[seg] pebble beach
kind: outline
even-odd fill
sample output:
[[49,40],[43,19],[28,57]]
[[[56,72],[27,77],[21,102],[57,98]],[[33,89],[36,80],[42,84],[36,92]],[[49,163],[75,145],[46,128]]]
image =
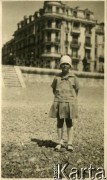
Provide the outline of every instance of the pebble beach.
[[[74,150],[73,152],[68,152],[65,147],[62,152],[57,152],[53,150],[57,142],[56,120],[49,118],[49,111],[54,98],[51,90],[50,83],[39,83],[39,82],[35,84],[29,84],[27,88],[2,88],[2,103],[1,138],[1,173],[3,178],[53,178],[54,173],[53,171],[54,165],[59,163],[63,165],[64,163],[69,162],[70,165],[67,169],[67,173],[69,174],[71,168],[76,167],[79,169],[85,167],[89,167],[91,163],[91,165],[96,168],[104,166],[104,91],[103,87],[87,87],[81,88],[78,97],[78,112],[79,116],[78,119],[74,119],[74,140],[73,144]],[[66,128],[64,125],[64,138],[65,146],[67,139],[66,132]]]

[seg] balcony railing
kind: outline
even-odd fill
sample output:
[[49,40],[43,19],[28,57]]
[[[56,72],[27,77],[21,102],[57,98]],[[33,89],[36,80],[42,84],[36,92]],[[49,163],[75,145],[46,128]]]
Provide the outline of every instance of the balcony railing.
[[60,53],[57,51],[51,52],[51,50],[46,50],[42,53],[48,53],[55,54],[53,53],[58,54]]
[[81,44],[80,42],[76,41],[73,40],[70,45],[71,48],[79,48]]
[[79,61],[80,57],[78,55],[74,54],[71,55],[72,59],[76,59],[74,60]]
[[73,27],[71,31],[71,34],[77,33],[75,34],[80,34],[80,28],[74,27]]
[[44,16],[46,14],[52,14],[63,15],[63,12],[57,11],[53,12],[52,10],[48,10],[47,12],[44,12]]
[[51,38],[53,39],[49,38],[50,39],[47,38],[45,39],[41,42],[46,43],[53,44],[51,43],[57,44],[55,43],[59,44],[60,43],[60,39],[56,38]]
[[43,31],[45,29],[59,29],[60,30],[61,29],[61,25],[44,25],[46,26],[42,26]]
[[104,34],[104,29],[100,28],[97,28],[96,31],[96,33],[100,34]]
[[85,36],[89,36],[90,37],[92,33],[91,31],[86,31],[85,34]]
[[52,52],[48,50],[49,51],[45,50],[42,54],[41,56],[44,57],[56,57],[60,58],[61,55],[60,52],[56,51]]

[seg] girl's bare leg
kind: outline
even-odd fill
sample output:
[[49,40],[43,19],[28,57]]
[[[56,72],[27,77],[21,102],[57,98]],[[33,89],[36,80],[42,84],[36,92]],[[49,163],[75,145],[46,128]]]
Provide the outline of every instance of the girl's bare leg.
[[58,139],[58,143],[61,144],[63,143],[63,127],[61,128],[57,128]]
[[73,127],[69,128],[67,128],[68,141],[68,144],[72,144],[73,140]]
[[72,147],[73,139],[73,127],[69,128],[67,128],[68,142],[67,150],[72,152],[73,150],[73,145]]
[[55,148],[56,150],[60,150],[62,146],[63,142],[63,127],[64,119],[57,119],[57,130],[58,140],[58,144]]

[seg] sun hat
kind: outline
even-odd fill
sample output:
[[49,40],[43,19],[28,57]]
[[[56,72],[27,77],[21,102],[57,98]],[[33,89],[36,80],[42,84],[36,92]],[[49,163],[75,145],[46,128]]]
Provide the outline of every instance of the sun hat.
[[61,64],[66,63],[68,63],[73,69],[72,60],[70,57],[71,56],[66,55],[63,55],[60,60],[60,67],[61,65]]

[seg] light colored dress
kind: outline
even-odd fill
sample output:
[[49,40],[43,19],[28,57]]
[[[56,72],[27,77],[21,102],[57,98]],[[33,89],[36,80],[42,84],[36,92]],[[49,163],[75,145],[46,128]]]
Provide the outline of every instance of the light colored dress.
[[54,101],[51,107],[49,115],[52,118],[58,118],[62,119],[64,118],[68,118],[72,119],[73,118],[77,118],[78,116],[77,101],[77,97],[76,92],[79,88],[79,84],[77,78],[73,73],[69,73],[65,76],[61,75],[63,74],[61,72],[59,75],[55,77],[52,83],[51,88],[52,86],[55,97],[54,95]]

